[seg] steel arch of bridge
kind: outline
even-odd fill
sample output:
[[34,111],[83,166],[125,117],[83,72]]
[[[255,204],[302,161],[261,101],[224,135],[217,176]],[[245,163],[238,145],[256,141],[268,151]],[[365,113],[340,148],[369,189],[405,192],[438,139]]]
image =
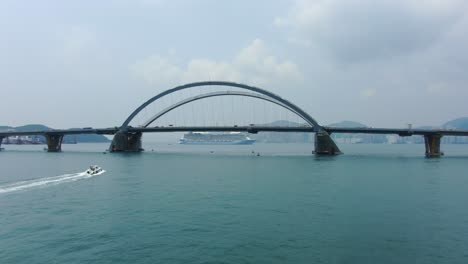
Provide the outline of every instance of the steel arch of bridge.
[[259,94],[247,92],[227,91],[222,91],[218,92],[214,92],[202,94],[185,99],[166,108],[161,111],[149,119],[144,123],[141,126],[146,128],[152,123],[164,115],[179,107],[180,107],[188,103],[207,98],[211,97],[224,96],[240,96],[256,98],[270,102],[280,106],[292,112],[300,117],[307,122],[306,118],[305,118],[295,111],[287,106],[278,101],[266,96]]
[[297,114],[313,127],[315,132],[319,132],[324,131],[317,121],[304,111],[300,108],[294,104],[288,101],[273,93],[260,88],[243,84],[231,82],[219,81],[207,81],[205,82],[196,82],[178,86],[160,93],[153,97],[148,100],[131,113],[121,126],[120,130],[126,130],[130,123],[135,117],[139,113],[150,104],[159,99],[165,96],[175,92],[196,87],[203,86],[223,86],[234,87],[251,91],[256,92],[265,96],[264,98],[268,97],[280,103],[284,106],[286,106],[292,111]]

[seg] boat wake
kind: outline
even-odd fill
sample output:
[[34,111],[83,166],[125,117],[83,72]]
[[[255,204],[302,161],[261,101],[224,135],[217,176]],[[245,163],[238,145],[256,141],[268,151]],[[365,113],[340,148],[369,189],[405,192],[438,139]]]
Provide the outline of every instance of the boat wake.
[[0,194],[29,190],[29,189],[38,188],[56,185],[64,183],[73,182],[79,180],[91,178],[100,175],[106,171],[104,170],[96,174],[92,175],[85,172],[75,173],[43,178],[31,180],[23,181],[16,182],[3,185],[0,185]]

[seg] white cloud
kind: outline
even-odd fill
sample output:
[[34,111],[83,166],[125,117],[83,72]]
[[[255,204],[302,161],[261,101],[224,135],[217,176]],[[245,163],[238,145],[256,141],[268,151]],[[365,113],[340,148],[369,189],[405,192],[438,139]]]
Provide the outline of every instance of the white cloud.
[[229,63],[225,62],[218,62],[213,60],[205,59],[193,59],[188,62],[185,70],[182,73],[182,80],[185,82],[190,82],[204,80],[220,80],[241,81],[243,77],[241,72],[233,65]]
[[138,77],[150,84],[165,83],[169,83],[173,84],[205,80],[223,80],[250,83],[256,85],[265,85],[279,82],[300,81],[303,77],[299,69],[296,64],[288,60],[280,60],[276,56],[272,55],[262,40],[256,38],[252,43],[238,52],[231,61],[218,61],[206,58],[189,60],[186,65],[180,66],[169,59],[158,55],[153,55],[145,59],[138,61],[130,67],[132,72]]
[[172,64],[169,60],[158,55],[153,55],[145,59],[138,61],[134,64],[130,66],[130,69],[139,77],[143,79],[147,82],[152,84],[161,82],[165,83],[175,79],[179,79],[183,72],[180,68]]
[[458,0],[431,0],[427,1],[411,0],[384,0],[380,1],[370,0],[349,0],[345,1],[333,0],[319,0],[315,1],[297,0],[285,15],[275,19],[274,24],[280,28],[287,30],[287,39],[296,44],[301,44],[306,46],[315,45],[328,52],[339,60],[351,62],[390,57],[409,53],[429,47],[436,41],[463,16],[468,5],[468,1]]

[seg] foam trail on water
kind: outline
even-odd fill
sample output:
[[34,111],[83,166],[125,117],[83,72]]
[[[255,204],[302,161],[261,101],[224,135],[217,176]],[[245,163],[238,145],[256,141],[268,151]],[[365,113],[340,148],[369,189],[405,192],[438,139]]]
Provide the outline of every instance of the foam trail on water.
[[90,175],[85,172],[76,173],[70,174],[66,174],[58,176],[49,177],[31,180],[15,182],[0,186],[0,194],[26,190],[53,185],[85,179],[100,175],[105,172],[103,169],[102,173],[97,174],[93,175]]

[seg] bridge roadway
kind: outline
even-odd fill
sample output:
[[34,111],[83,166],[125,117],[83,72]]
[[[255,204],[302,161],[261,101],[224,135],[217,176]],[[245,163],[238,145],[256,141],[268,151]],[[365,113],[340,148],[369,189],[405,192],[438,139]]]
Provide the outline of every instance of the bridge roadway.
[[[246,132],[250,133],[267,132],[314,132],[313,127],[290,127],[268,126],[255,125],[253,126],[196,126],[178,127],[174,126],[158,127],[129,127],[127,131],[132,133],[183,132],[212,131],[210,132]],[[401,136],[423,135],[458,136],[468,136],[468,130],[434,129],[407,129],[385,128],[373,128],[369,127],[357,128],[335,127],[330,127],[324,126],[323,129],[329,133],[376,134],[393,134]],[[37,135],[62,135],[85,134],[98,134],[113,135],[120,129],[116,126],[111,128],[75,129],[56,129],[46,130],[24,131],[0,131],[0,137]]]
[[[101,134],[114,135],[114,139],[120,133],[126,133],[119,136],[123,136],[127,146],[131,145],[130,149],[134,149],[138,151],[142,150],[141,145],[141,137],[142,133],[172,132],[194,132],[201,131],[224,132],[246,132],[250,133],[267,132],[306,132],[310,133],[315,132],[315,154],[323,154],[317,151],[323,142],[328,143],[322,139],[318,139],[321,135],[312,126],[296,127],[282,127],[270,126],[253,125],[249,126],[200,126],[178,127],[173,126],[161,127],[127,127],[123,130],[117,127],[107,128],[58,129],[29,131],[6,131],[0,132],[0,147],[4,137],[13,136],[42,135],[46,137],[49,152],[54,152],[61,151],[62,140],[65,135],[82,134]],[[380,134],[395,134],[401,136],[405,136],[420,135],[424,137],[427,157],[438,157],[444,154],[440,149],[440,140],[442,136],[468,136],[468,130],[432,129],[405,129],[383,128],[372,128],[368,127],[358,128],[332,127],[322,127],[323,130],[327,132],[326,138],[332,141],[328,135],[334,133]],[[341,153],[332,152],[325,154],[332,155]]]
[[[264,126],[236,126],[238,127],[227,126],[213,127],[209,126],[207,127],[159,127],[137,128],[129,128],[129,132],[190,132],[202,131],[223,132],[246,132],[250,133],[267,132],[314,132],[313,128],[308,126],[306,127],[286,127]],[[342,133],[365,134],[395,134],[400,136],[423,135],[437,135],[464,136],[468,136],[468,130],[458,130],[436,129],[432,130],[428,129],[403,129],[381,128],[356,128],[334,127],[322,127],[329,133]]]

